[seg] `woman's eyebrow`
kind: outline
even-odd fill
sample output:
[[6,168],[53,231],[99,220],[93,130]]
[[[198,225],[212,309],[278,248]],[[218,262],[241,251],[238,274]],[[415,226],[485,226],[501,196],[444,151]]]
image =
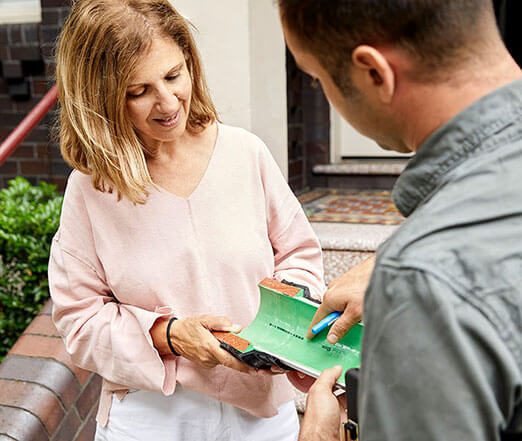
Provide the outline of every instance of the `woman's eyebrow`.
[[[183,62],[180,62],[180,63],[171,68],[166,75],[166,76],[170,75],[174,72],[181,69],[183,65]],[[128,85],[127,87],[134,87],[143,86],[147,84],[143,82],[141,83],[136,83]]]
[[175,66],[171,69],[170,70],[167,74],[168,75],[176,71],[181,69],[183,65],[183,62],[181,62]]

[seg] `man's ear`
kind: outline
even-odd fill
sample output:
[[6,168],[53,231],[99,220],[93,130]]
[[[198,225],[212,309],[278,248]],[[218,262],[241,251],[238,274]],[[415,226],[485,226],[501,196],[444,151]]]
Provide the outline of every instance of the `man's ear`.
[[376,88],[377,93],[382,102],[388,104],[392,101],[395,90],[395,74],[393,69],[386,57],[379,51],[373,47],[366,45],[360,45],[353,50],[352,55],[352,61],[355,67],[360,69],[363,73],[365,86]]

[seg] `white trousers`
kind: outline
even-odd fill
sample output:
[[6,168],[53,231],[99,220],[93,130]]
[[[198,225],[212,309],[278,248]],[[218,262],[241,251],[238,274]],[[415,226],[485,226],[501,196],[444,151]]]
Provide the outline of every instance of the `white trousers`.
[[175,393],[169,396],[147,391],[139,391],[128,393],[121,402],[114,396],[107,427],[103,428],[98,425],[94,441],[296,441],[298,436],[299,423],[294,401],[283,404],[279,409],[278,415],[270,418],[257,418],[244,411],[201,394],[185,389],[177,384]]

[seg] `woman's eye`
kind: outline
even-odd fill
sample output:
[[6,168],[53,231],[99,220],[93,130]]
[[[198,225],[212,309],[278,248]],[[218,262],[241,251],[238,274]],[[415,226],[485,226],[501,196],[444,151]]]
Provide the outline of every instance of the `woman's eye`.
[[173,74],[175,75],[170,75],[166,77],[167,82],[168,81],[172,81],[178,78],[179,76],[179,74]]
[[137,98],[145,94],[145,89],[140,89],[142,90],[127,92],[127,97],[132,98]]

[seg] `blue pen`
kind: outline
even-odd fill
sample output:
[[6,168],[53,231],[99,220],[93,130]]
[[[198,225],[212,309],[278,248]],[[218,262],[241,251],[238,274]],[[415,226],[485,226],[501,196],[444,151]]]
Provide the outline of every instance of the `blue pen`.
[[328,315],[316,324],[316,325],[312,327],[311,332],[315,335],[319,333],[326,328],[332,325],[341,315],[341,313],[337,311],[334,311]]

